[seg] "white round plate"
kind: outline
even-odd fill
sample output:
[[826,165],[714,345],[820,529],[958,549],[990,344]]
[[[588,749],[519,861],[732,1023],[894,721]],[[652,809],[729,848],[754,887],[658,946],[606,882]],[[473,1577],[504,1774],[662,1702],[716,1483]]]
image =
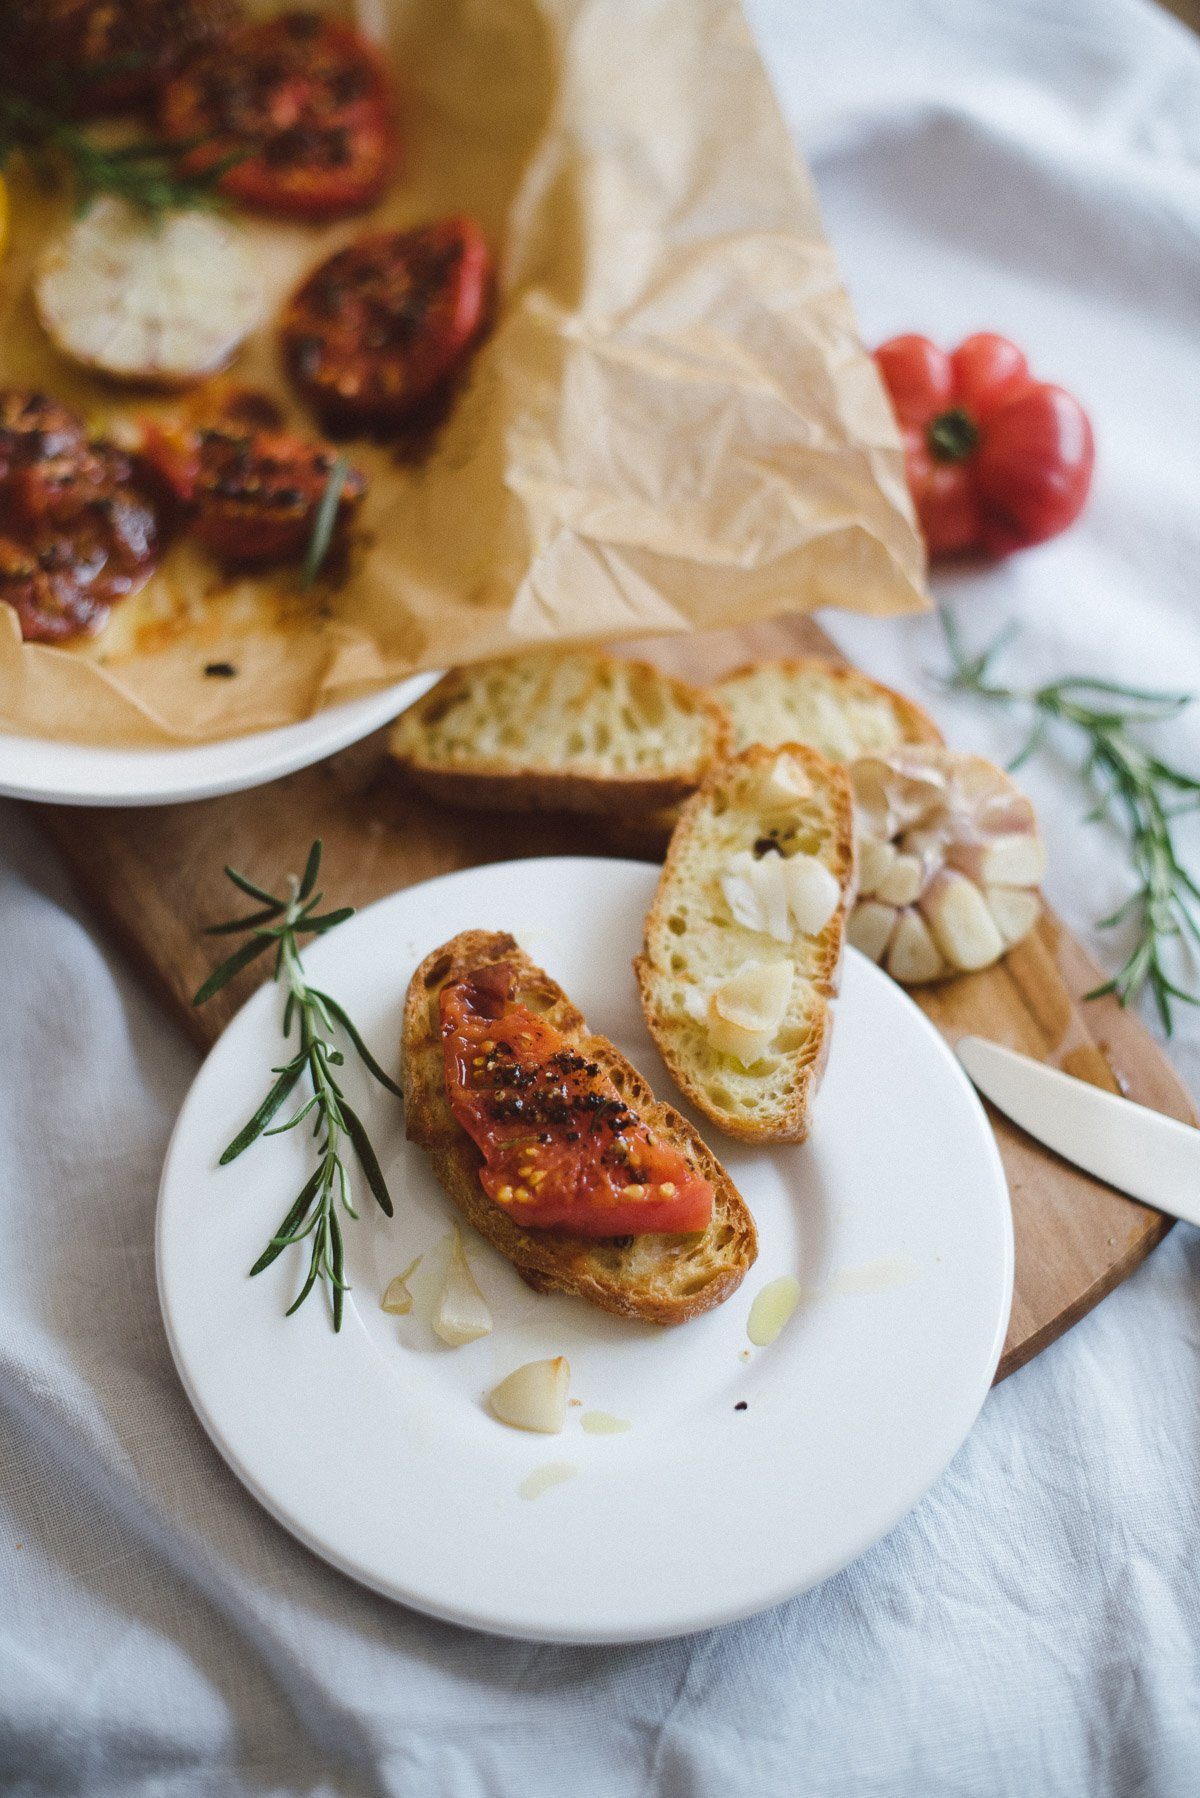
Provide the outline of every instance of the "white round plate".
[[202,799],[258,786],[315,763],[382,727],[428,690],[440,676],[427,672],[363,697],[321,711],[296,724],[192,746],[157,748],[104,748],[0,732],[0,796],[71,805],[130,806],[165,804]]
[[[313,1146],[303,1130],[256,1144],[227,1169],[216,1164],[279,1061],[280,994],[268,987],[250,999],[206,1060],[182,1109],[163,1170],[157,1233],[159,1290],[171,1346],[189,1398],[228,1464],[275,1517],[318,1554],[378,1591],[445,1619],[516,1637],[573,1642],[632,1641],[689,1632],[765,1609],[831,1575],[887,1532],[921,1497],[961,1445],[988,1391],[1005,1333],[1012,1290],[1012,1228],[1004,1174],[984,1111],[943,1041],[902,991],[865,959],[850,953],[811,1139],[801,1147],[750,1149],[703,1127],[757,1218],[761,1252],[740,1290],[717,1311],[672,1330],[622,1321],[563,1295],[537,1296],[472,1232],[467,1253],[496,1320],[492,1335],[455,1351],[436,1340],[428,1324],[453,1213],[422,1152],[405,1143],[401,1104],[354,1069],[347,1077],[389,1179],[396,1215],[388,1222],[361,1188],[360,1222],[347,1224],[348,1303],[339,1337],[318,1294],[288,1320],[303,1251],[287,1251],[257,1280],[245,1276],[304,1180]],[[414,887],[372,907],[305,952],[310,976],[345,1005],[387,1068],[395,1068],[404,992],[414,966],[430,949],[464,928],[508,929],[664,1094],[676,1098],[643,1024],[631,969],[656,873],[644,864],[565,857],[480,867]],[[560,1437],[534,1436],[503,1427],[486,1409],[486,1393],[512,1367],[557,1352],[569,1357],[575,1399]],[[799,1277],[804,1302],[771,1347],[752,1350],[745,1331],[753,1295],[783,1273]],[[379,1309],[387,1283],[420,1253],[412,1314],[398,1318]],[[625,1433],[589,1434],[581,1421],[592,1410],[629,1421]]]

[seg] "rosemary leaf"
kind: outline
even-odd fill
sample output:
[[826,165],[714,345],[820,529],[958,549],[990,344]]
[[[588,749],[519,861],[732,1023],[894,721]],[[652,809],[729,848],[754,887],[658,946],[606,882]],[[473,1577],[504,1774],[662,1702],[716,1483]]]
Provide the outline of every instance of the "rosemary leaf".
[[313,998],[321,1001],[330,1015],[344,1030],[360,1059],[376,1079],[398,1098],[403,1098],[402,1090],[378,1064],[344,1009],[330,995],[313,989]]
[[204,935],[215,936],[235,934],[248,929],[254,929],[261,925],[272,923],[280,916],[283,908],[272,906],[263,910],[208,927],[204,931]]
[[339,455],[330,468],[325,487],[314,518],[313,527],[302,570],[301,585],[304,590],[312,589],[332,543],[339,505],[349,473],[349,463],[345,455]]
[[370,1188],[384,1214],[390,1218],[393,1214],[393,1207],[389,1192],[377,1158],[364,1126],[354,1111],[343,1099],[341,1106],[346,1130],[351,1140]]
[[226,985],[236,975],[272,946],[274,940],[271,936],[256,934],[224,962],[219,965],[198,990],[192,1001],[194,1006],[202,1005]]
[[323,842],[317,838],[311,846],[303,875],[301,879],[297,895],[300,900],[307,900],[313,892],[319,872],[323,851]]
[[297,1061],[282,1071],[257,1110],[226,1148],[219,1159],[219,1165],[228,1165],[258,1138],[284,1103],[299,1079],[303,1066],[303,1062]]
[[346,907],[321,915],[307,915],[300,923],[298,927],[304,931],[321,934],[341,923],[353,915],[354,907]]
[[315,1197],[323,1176],[323,1169],[319,1167],[306,1183],[265,1250],[250,1270],[250,1277],[255,1276],[272,1263],[292,1238],[292,1234],[305,1217]]

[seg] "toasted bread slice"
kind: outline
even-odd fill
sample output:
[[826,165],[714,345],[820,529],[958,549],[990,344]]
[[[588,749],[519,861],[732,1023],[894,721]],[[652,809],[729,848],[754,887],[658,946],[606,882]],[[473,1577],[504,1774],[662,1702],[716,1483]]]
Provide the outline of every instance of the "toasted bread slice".
[[[539,1292],[560,1291],[581,1297],[612,1313],[662,1324],[680,1323],[715,1307],[734,1292],[757,1256],[754,1221],[730,1178],[690,1124],[672,1108],[657,1101],[645,1080],[605,1038],[593,1034],[562,989],[505,934],[468,930],[429,954],[413,974],[403,1014],[403,1058],[408,1137],[429,1152],[438,1179],[469,1221]],[[714,1189],[713,1218],[704,1233],[592,1239],[523,1228],[485,1194],[478,1177],[482,1154],[454,1117],[446,1093],[438,1007],[441,987],[467,973],[500,960],[517,968],[519,1000],[543,1015],[588,1059],[599,1063],[627,1103],[656,1133],[684,1154]]]
[[934,721],[915,703],[853,668],[815,657],[758,662],[739,668],[716,682],[710,690],[732,718],[736,751],[758,742],[773,748],[788,742],[810,745],[833,762],[844,763],[868,753],[883,753],[904,743],[942,743],[942,735]]
[[607,814],[654,810],[675,803],[695,790],[711,762],[728,749],[730,732],[726,713],[710,696],[645,664],[587,650],[564,653],[539,653],[453,670],[398,719],[390,740],[390,751],[416,785],[451,803],[508,810],[552,810]]
[[[755,745],[715,768],[682,812],[646,923],[645,950],[635,963],[645,1018],[669,1070],[685,1095],[727,1133],[744,1141],[802,1141],[808,1133],[811,1105],[824,1065],[847,916],[855,894],[855,857],[851,785],[845,772],[806,746],[791,744],[775,750]],[[753,883],[800,857],[815,859],[796,865],[830,911],[819,927],[806,929],[789,898],[780,914],[778,889],[767,903]],[[732,1017],[739,1050],[731,1050],[722,1011]],[[751,984],[767,993],[738,993],[750,970]],[[807,907],[811,924],[819,923],[821,906]],[[789,802],[788,788],[801,789]]]

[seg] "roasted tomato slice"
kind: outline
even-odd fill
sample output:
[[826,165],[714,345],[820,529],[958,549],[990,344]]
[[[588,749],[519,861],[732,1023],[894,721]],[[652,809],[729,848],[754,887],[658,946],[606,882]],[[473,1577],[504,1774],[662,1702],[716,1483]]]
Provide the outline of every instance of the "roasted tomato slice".
[[7,83],[36,98],[56,98],[66,90],[76,115],[88,117],[135,108],[152,97],[166,80],[191,55],[218,42],[244,20],[238,0],[90,0],[5,0],[0,28],[0,56]]
[[83,450],[87,435],[85,423],[81,417],[48,396],[20,389],[0,390],[0,482],[4,482],[17,467]]
[[483,1153],[479,1176],[484,1191],[520,1225],[597,1238],[649,1233],[692,1233],[706,1228],[712,1216],[713,1190],[679,1151],[658,1139],[626,1103],[598,1063],[577,1052],[553,1026],[514,997],[515,971],[508,963],[497,963],[443,988],[439,1000],[447,1094],[455,1117]]
[[403,420],[453,375],[484,325],[490,290],[491,257],[481,230],[472,218],[456,217],[407,231],[373,234],[357,240],[318,267],[292,298],[283,315],[282,338],[285,360],[297,385],[331,429],[386,426]]
[[111,444],[84,440],[81,422],[63,408],[34,396],[9,392],[0,396],[0,599],[16,608],[25,640],[59,643],[100,628],[114,603],[140,589],[152,574],[160,555],[161,535],[157,513],[131,457]]
[[184,157],[184,168],[200,174],[231,158],[238,158],[220,179],[221,190],[249,207],[273,214],[317,221],[345,216],[370,206],[384,189],[398,155],[386,65],[378,49],[350,26],[298,9],[246,27],[213,52],[196,58],[164,89],[159,122],[169,141],[196,144]]
[[[336,457],[326,444],[310,442],[280,430],[262,428],[244,415],[228,414],[211,423],[198,425],[153,423],[145,428],[145,459],[179,503],[194,510],[194,532],[219,559],[232,564],[259,565],[302,559],[311,540],[317,510],[328,486]],[[333,540],[342,538],[366,491],[366,480],[357,470],[349,469],[341,486]]]

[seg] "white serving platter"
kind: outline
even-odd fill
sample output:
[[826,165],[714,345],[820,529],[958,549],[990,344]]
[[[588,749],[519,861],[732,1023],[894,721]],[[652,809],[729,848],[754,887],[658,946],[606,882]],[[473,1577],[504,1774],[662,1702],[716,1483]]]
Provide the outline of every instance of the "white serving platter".
[[104,748],[0,732],[0,796],[68,805],[129,806],[168,804],[208,798],[261,785],[319,761],[382,727],[429,689],[439,677],[426,672],[367,696],[328,708],[296,724],[193,746],[138,749]]

